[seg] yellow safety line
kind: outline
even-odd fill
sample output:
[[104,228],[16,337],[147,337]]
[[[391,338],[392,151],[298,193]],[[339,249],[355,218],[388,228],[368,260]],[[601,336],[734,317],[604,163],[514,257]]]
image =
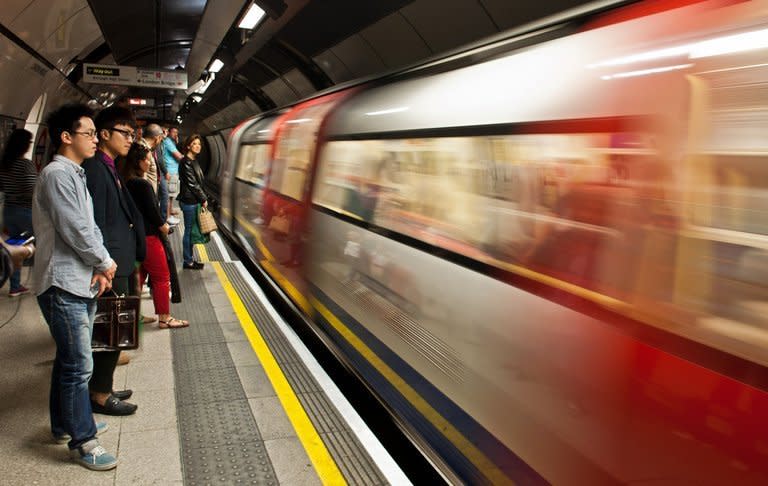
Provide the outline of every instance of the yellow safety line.
[[195,244],[196,247],[201,260],[201,262],[205,263],[210,261],[204,244]]
[[298,399],[239,296],[232,285],[219,262],[211,262],[251,345],[271,382],[282,405],[288,416],[322,483],[328,485],[346,485],[347,483],[327,449]]
[[389,367],[384,361],[347,327],[328,309],[312,296],[312,304],[325,319],[369,362],[425,417],[474,464],[479,471],[486,475],[492,484],[513,484],[512,480],[508,477],[481,451],[436,410],[396,372]]

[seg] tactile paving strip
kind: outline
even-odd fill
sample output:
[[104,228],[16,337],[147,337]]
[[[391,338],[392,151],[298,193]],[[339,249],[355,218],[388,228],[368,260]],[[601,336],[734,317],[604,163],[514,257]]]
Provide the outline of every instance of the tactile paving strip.
[[245,282],[234,263],[222,263],[222,267],[243,301],[243,302],[276,359],[281,366],[288,381],[296,392],[310,419],[317,429],[328,450],[348,483],[363,485],[380,485],[387,484],[386,480],[373,462],[365,449],[332,404],[326,394],[319,391],[320,387],[272,319]]
[[[277,479],[226,343],[204,284],[203,272],[179,270],[179,275],[183,296],[182,309],[174,309],[178,315],[182,312],[193,322],[189,328],[171,331],[171,341],[174,358],[176,400],[183,473],[185,485],[240,484],[278,485]],[[178,248],[179,235],[174,240]]]

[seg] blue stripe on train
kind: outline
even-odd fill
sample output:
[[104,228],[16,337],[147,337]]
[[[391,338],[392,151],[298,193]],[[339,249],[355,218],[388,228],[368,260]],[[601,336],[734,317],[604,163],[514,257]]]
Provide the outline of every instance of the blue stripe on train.
[[[546,480],[447,397],[318,288],[310,283],[314,297],[324,305],[377,355],[414,389],[426,401],[509,477],[519,484],[547,484]],[[459,476],[470,484],[488,483],[486,476],[460,451],[393,386],[389,381],[321,316],[318,312],[316,318],[340,346],[355,366],[391,407],[421,434]]]

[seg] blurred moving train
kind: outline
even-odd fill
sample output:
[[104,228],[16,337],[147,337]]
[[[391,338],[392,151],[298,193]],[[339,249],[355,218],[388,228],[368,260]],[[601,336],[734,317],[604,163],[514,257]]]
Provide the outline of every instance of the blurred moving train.
[[768,1],[682,1],[639,3],[519,30],[444,59],[319,96],[282,110],[248,119],[229,133],[208,136],[222,154],[224,136],[229,137],[228,158],[208,175],[220,184],[224,230],[321,331],[450,481],[470,483],[573,484],[768,484],[768,36]]

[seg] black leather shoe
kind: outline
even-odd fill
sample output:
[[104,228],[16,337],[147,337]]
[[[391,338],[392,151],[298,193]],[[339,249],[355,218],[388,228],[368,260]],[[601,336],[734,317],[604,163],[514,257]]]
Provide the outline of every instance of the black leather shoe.
[[126,390],[114,391],[114,389],[111,393],[114,397],[122,401],[123,400],[129,399],[132,395],[133,391],[129,389],[124,389]]
[[137,405],[121,401],[113,395],[110,395],[106,400],[104,405],[100,405],[92,400],[91,403],[93,412],[107,415],[120,416],[131,415],[138,409]]
[[204,268],[204,264],[199,262],[193,262],[189,264],[185,263],[183,264],[183,268],[186,269],[200,270],[200,269]]

